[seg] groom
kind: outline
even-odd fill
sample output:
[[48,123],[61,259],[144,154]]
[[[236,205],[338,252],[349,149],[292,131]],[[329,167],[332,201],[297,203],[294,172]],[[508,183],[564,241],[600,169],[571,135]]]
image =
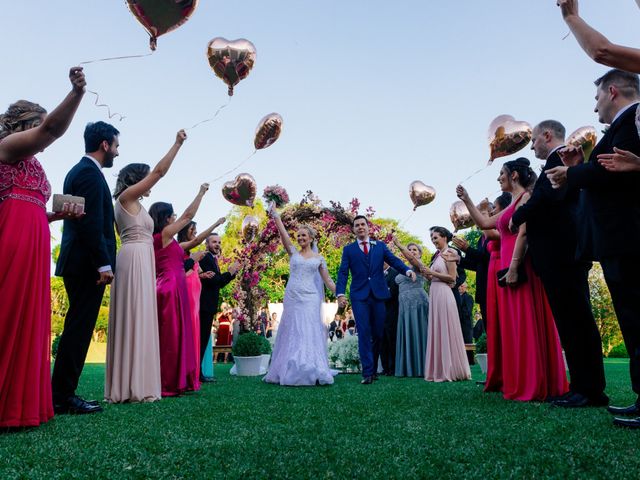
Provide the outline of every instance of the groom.
[[349,272],[351,272],[352,280],[350,290],[350,297],[358,333],[359,352],[363,374],[362,384],[371,384],[377,377],[377,362],[380,350],[385,318],[385,302],[390,295],[384,276],[384,262],[415,281],[415,273],[393,254],[389,250],[384,243],[369,239],[369,224],[366,217],[359,215],[354,218],[352,225],[357,241],[344,247],[337,281],[336,292],[340,308],[345,308],[347,304],[345,293]]

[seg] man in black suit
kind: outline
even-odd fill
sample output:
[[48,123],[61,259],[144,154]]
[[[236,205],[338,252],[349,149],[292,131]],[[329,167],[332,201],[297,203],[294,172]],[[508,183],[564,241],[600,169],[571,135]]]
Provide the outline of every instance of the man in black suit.
[[[578,258],[587,261],[600,261],[603,270],[626,346],[630,356],[630,370],[633,389],[639,396],[635,404],[624,408],[608,407],[613,414],[640,415],[640,301],[640,284],[636,280],[636,268],[640,263],[637,242],[640,237],[640,198],[637,191],[640,181],[640,172],[608,172],[598,161],[598,155],[613,153],[615,149],[628,151],[636,155],[640,155],[640,140],[635,122],[636,109],[640,101],[640,81],[638,75],[614,69],[597,80],[596,109],[600,123],[611,125],[584,164],[582,149],[562,149],[559,153],[565,165],[546,171],[553,186],[559,188],[566,184],[571,189],[581,189],[578,210]],[[617,419],[613,422],[640,429],[640,419],[631,420]]]
[[[608,405],[608,399],[604,393],[605,383],[601,339],[591,308],[588,279],[591,261],[577,260],[575,255],[578,243],[576,218],[579,190],[566,188],[554,189],[546,175],[542,173],[537,180],[529,201],[514,212],[510,227],[515,231],[526,221],[527,229],[528,250],[535,272],[542,280],[566,357],[571,379],[570,392],[553,404],[567,407],[598,406]],[[558,151],[564,147],[566,130],[560,122],[553,120],[545,120],[533,128],[532,147],[537,158],[546,162],[543,168],[543,172],[562,165]]]
[[118,130],[103,121],[87,124],[84,134],[86,155],[70,170],[65,179],[63,190],[65,194],[83,197],[85,201],[85,216],[77,221],[64,221],[60,253],[57,263],[55,274],[62,277],[69,300],[69,304],[54,366],[52,380],[53,401],[55,413],[92,413],[102,411],[101,405],[94,401],[87,402],[75,394],[99,311],[106,285],[112,282],[115,267],[116,245],[114,226],[114,214],[110,191],[101,168],[110,168],[118,154]]
[[394,269],[385,263],[384,278],[390,293],[390,298],[385,301],[386,316],[384,326],[381,351],[380,353],[383,371],[383,375],[391,376],[395,374],[395,362],[397,335],[397,329],[399,310],[398,295],[399,297],[399,287],[395,280],[399,273]]
[[[200,299],[200,337],[201,343],[200,354],[201,364],[205,354],[212,327],[213,319],[218,310],[219,298],[220,289],[227,285],[234,278],[238,271],[238,264],[234,262],[229,268],[228,272],[221,273],[218,263],[217,258],[221,251],[221,237],[216,233],[212,233],[206,240],[207,253],[199,263],[202,272],[200,276],[202,287]],[[200,377],[200,382],[211,382],[215,380],[210,377],[205,377],[201,372]]]
[[483,332],[487,329],[486,299],[487,295],[487,279],[490,256],[487,246],[488,241],[483,233],[478,240],[476,248],[471,247],[465,238],[459,237],[454,237],[452,243],[465,253],[461,259],[459,264],[464,270],[476,271],[476,281],[475,302],[479,305],[482,318]]

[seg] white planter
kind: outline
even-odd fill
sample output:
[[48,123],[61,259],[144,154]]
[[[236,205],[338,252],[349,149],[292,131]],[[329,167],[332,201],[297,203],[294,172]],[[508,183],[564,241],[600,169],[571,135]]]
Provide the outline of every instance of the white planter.
[[485,353],[475,353],[475,358],[477,362],[480,366],[482,373],[486,374],[487,372],[487,354]]
[[260,356],[244,357],[234,356],[234,358],[236,369],[236,374],[239,376],[256,376],[261,374],[262,355],[258,355]]
[[260,374],[264,374],[268,371],[271,355],[272,354],[262,354],[261,356],[262,360],[260,368]]

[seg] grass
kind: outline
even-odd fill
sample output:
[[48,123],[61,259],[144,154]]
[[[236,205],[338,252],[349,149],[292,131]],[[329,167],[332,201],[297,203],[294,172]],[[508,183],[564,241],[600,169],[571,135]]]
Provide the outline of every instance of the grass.
[[[545,404],[508,402],[496,394],[484,394],[475,383],[431,384],[419,379],[382,378],[373,386],[361,386],[357,375],[340,375],[331,387],[287,388],[264,384],[257,378],[239,378],[228,376],[229,365],[217,365],[218,384],[206,384],[200,393],[150,404],[106,405],[104,413],[85,416],[60,416],[42,427],[27,431],[0,435],[0,478],[110,478],[361,478],[366,479],[419,478],[637,478],[640,473],[640,432],[614,428],[606,409],[560,410]],[[615,404],[630,404],[636,399],[629,387],[628,360],[607,360],[608,393]],[[78,393],[87,398],[102,398],[104,365],[86,365]],[[482,378],[477,366],[473,368],[474,379]]]

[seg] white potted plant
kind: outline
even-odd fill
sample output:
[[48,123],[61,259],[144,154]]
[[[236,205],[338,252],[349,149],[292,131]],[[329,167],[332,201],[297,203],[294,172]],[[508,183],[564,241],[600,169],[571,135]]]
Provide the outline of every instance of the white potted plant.
[[262,341],[260,336],[253,332],[248,332],[240,335],[232,349],[235,365],[235,373],[239,376],[256,376],[261,374],[261,366],[263,361],[262,356]]
[[477,362],[480,366],[482,373],[487,374],[487,365],[488,361],[487,358],[487,342],[486,333],[483,333],[478,339],[475,344],[475,357]]
[[265,374],[268,370],[272,351],[271,342],[266,338],[260,335],[261,345],[261,356],[262,360],[260,370],[261,370],[260,374]]

